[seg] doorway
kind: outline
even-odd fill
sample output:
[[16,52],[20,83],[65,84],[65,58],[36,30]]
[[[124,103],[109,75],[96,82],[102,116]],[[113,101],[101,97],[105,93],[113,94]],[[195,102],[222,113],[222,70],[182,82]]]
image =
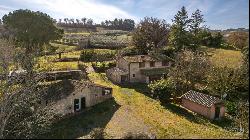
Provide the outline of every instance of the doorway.
[[215,117],[213,118],[218,119],[219,118],[220,112],[220,107],[215,107]]
[[121,75],[121,83],[127,82],[127,76],[125,75]]
[[81,99],[81,110],[85,109],[86,107],[86,99],[87,98],[83,97]]

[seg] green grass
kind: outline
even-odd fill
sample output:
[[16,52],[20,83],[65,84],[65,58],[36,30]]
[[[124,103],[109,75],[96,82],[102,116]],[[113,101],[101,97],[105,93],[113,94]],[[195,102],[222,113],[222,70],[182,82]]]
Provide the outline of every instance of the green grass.
[[205,50],[209,53],[207,54],[211,55],[211,60],[212,64],[213,64],[218,67],[226,67],[224,66],[231,68],[235,68],[240,66],[242,62],[242,55],[240,51],[231,50],[219,49],[209,48],[205,48]]
[[[236,138],[240,137],[235,133],[227,131],[219,126],[212,123],[208,120],[201,117],[197,115],[192,119],[192,117],[188,117],[184,114],[180,113],[175,113],[172,108],[162,106],[160,102],[152,99],[139,92],[134,89],[130,88],[122,88],[119,86],[113,84],[108,80],[104,74],[91,73],[89,76],[91,80],[98,84],[109,86],[113,87],[113,95],[117,103],[121,105],[127,105],[131,107],[134,114],[143,119],[146,124],[152,127],[152,131],[157,132],[157,138]],[[176,107],[179,108],[181,107]]]
[[77,46],[72,46],[60,44],[54,43],[50,43],[51,45],[58,48],[56,51],[57,52],[68,52],[75,51],[77,48]]

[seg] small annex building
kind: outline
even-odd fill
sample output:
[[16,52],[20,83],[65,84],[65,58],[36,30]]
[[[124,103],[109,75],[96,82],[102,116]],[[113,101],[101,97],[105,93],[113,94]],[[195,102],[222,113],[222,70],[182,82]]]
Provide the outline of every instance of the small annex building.
[[204,116],[209,119],[218,119],[222,118],[225,114],[225,108],[223,103],[221,99],[205,94],[191,90],[181,96],[181,105],[189,110]]
[[84,109],[105,101],[111,98],[112,98],[112,88],[96,84],[86,80],[80,80],[82,81],[74,80],[58,80],[60,81],[55,81],[55,83],[54,84],[47,87],[45,93],[47,94],[44,94],[40,103],[41,105],[46,106],[50,108],[55,111],[56,111],[57,114],[61,114],[62,116],[70,114],[72,114],[83,111]]

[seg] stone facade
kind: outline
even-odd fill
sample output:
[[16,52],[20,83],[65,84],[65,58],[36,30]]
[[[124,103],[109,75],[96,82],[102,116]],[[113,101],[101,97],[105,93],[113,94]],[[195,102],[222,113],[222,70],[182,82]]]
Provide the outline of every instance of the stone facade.
[[[166,70],[172,65],[172,61],[167,60],[167,63],[163,63],[163,60],[157,59],[148,55],[137,55],[133,56],[126,56],[122,57],[117,60],[117,64],[116,68],[110,69],[106,71],[107,77],[112,81],[119,84],[122,83],[127,83],[125,82],[132,83],[138,82],[141,83],[148,83],[152,80],[152,76],[153,77],[159,76],[157,77],[159,78],[163,75],[165,71],[160,72],[159,69],[166,69]],[[151,70],[155,72],[159,71],[159,73],[150,75],[143,74],[142,71],[144,70]]]

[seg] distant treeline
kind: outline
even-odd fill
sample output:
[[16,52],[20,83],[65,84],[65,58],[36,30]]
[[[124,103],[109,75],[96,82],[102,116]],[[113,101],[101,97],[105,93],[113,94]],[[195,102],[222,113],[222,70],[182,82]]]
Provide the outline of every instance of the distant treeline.
[[93,20],[93,19],[89,18],[91,19],[83,18],[79,19],[75,19],[71,18],[72,19],[66,18],[62,19],[60,19],[57,21],[55,20],[58,26],[63,27],[80,28],[92,28],[101,27],[113,30],[121,30],[130,31],[134,29],[135,25],[135,24],[134,20],[130,19],[119,19],[115,18],[112,22],[112,20],[106,20],[101,22],[101,24],[95,24]]

